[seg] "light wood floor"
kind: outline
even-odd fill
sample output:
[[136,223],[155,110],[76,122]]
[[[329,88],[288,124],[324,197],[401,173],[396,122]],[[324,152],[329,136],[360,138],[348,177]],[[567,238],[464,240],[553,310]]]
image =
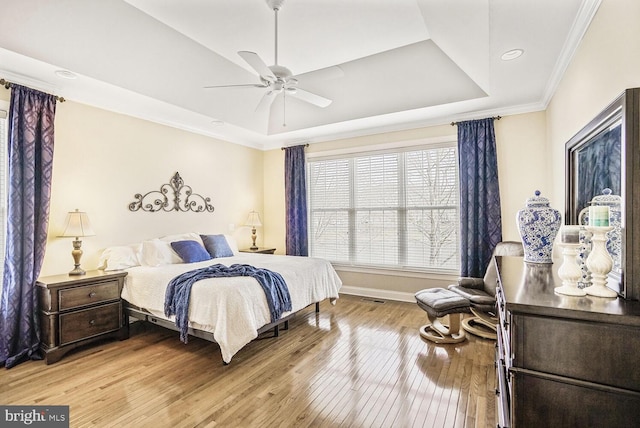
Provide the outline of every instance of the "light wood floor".
[[228,367],[222,364],[218,345],[192,337],[187,345],[180,342],[176,333],[151,325],[138,325],[128,340],[104,342],[68,353],[60,362],[48,366],[42,361],[30,361],[8,370],[0,368],[0,404],[70,405],[71,427],[278,427],[495,427],[495,399],[494,342],[472,337],[460,344],[436,345],[422,341],[417,328],[426,322],[426,314],[414,304],[389,301],[377,303],[346,295],[339,298],[336,307],[322,301],[320,315],[309,308],[291,322],[290,330],[281,332],[281,337],[258,339],[239,352]]

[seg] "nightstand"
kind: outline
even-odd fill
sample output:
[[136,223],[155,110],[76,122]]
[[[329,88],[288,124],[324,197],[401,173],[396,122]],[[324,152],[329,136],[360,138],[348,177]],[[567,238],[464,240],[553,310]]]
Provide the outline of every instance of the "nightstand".
[[272,248],[258,247],[260,248],[256,249],[247,248],[239,250],[240,252],[251,253],[270,254],[274,254],[276,248]]
[[129,335],[128,326],[128,319],[125,314],[121,294],[127,272],[118,271],[108,272],[94,270],[80,276],[74,276],[66,274],[38,278],[37,282],[40,311],[41,341],[41,348],[44,354],[46,364],[56,363],[70,350],[89,343],[107,338],[127,339]]

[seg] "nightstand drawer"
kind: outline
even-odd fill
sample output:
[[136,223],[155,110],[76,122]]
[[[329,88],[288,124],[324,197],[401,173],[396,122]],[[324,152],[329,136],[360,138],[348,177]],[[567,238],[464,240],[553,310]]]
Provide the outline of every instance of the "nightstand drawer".
[[107,301],[116,300],[120,298],[120,294],[119,282],[116,280],[97,283],[91,285],[65,289],[59,290],[59,310],[61,311],[80,307]]
[[60,331],[60,345],[62,345],[87,338],[118,329],[122,326],[121,319],[122,315],[121,302],[116,302],[106,305],[65,314],[59,315]]

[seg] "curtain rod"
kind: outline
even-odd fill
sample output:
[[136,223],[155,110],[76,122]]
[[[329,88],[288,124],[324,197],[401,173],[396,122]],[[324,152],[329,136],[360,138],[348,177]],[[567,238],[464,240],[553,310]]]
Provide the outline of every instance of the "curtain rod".
[[[284,150],[289,147],[296,147],[294,146],[289,146],[287,147],[281,147],[281,150]],[[304,147],[309,147],[309,146],[308,142],[307,144],[304,144]]]
[[[500,120],[501,118],[501,116],[493,116],[495,117],[491,117],[495,120]],[[457,122],[451,122],[450,125],[453,126],[457,125],[459,123]]]
[[[13,84],[13,83],[8,81],[3,78],[0,78],[0,85],[4,86],[6,88],[4,89],[9,89]],[[62,103],[66,101],[63,97],[57,96],[55,96],[55,99],[60,102]]]

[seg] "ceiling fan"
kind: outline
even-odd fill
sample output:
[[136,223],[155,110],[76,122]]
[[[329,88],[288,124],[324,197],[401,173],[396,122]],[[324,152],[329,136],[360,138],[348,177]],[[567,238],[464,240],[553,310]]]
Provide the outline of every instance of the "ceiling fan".
[[[278,64],[278,12],[285,0],[266,0],[267,5],[274,11],[275,19],[275,64],[268,67],[258,54],[248,51],[239,51],[238,53],[258,74],[260,79],[260,83],[205,86],[206,89],[232,87],[253,87],[266,89],[266,92],[256,107],[256,111],[267,111],[279,94],[288,95],[322,108],[329,106],[332,102],[332,100],[302,89],[298,87],[298,81],[289,69]],[[323,69],[325,77],[336,77],[342,75],[342,70],[338,67],[334,66],[327,69]]]

